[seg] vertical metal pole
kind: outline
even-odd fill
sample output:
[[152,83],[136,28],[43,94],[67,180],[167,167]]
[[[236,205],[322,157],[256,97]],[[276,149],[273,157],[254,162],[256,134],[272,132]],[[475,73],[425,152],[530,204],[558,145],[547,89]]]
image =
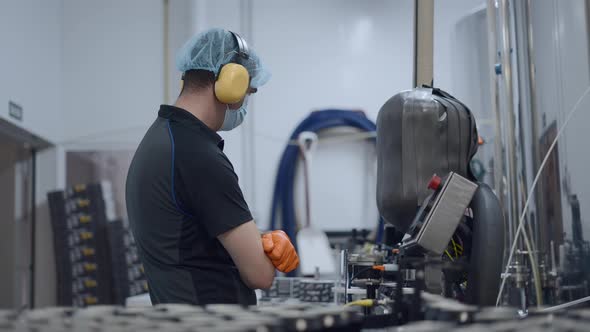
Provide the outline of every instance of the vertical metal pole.
[[[532,156],[532,168],[526,168],[531,171],[531,180],[538,170],[541,161],[539,143],[539,120],[536,97],[536,85],[533,36],[531,5],[531,0],[527,0],[523,4],[523,12],[521,17],[523,18],[523,35],[526,39],[526,47],[521,51],[526,54],[522,58],[523,63],[522,66],[526,73],[521,81],[526,81],[528,89],[523,91],[522,95],[528,94],[528,102],[529,108],[528,117],[522,117],[529,121],[530,129],[530,144],[529,148]],[[532,241],[540,246],[539,237],[539,228],[537,224],[539,219],[537,212],[536,224],[532,225],[534,234],[528,235],[535,241]],[[540,201],[540,196],[537,197],[536,212],[540,211],[538,204]],[[535,191],[538,195],[544,191],[540,188]],[[540,183],[536,186],[540,187],[542,184]],[[523,149],[525,148],[523,143]]]
[[415,0],[414,58],[414,86],[420,86],[424,84],[430,85],[433,81],[433,38],[434,4],[434,0]]
[[539,130],[539,121],[536,98],[536,83],[534,53],[533,32],[532,23],[531,0],[527,0],[525,4],[525,10],[527,41],[528,39],[527,48],[529,83],[530,103],[530,112],[532,127],[532,133],[533,139],[532,146],[534,159],[534,172],[538,170],[540,162],[540,154],[538,140],[537,141]]
[[[494,156],[494,186],[500,200],[501,204],[504,208],[504,214],[507,214],[507,208],[506,189],[504,183],[504,173],[505,161],[502,124],[502,118],[500,108],[499,74],[493,72],[499,58],[498,54],[497,19],[497,8],[498,0],[488,0],[487,13],[489,70],[492,71],[492,84],[490,84],[491,94],[491,105],[495,118],[495,129]],[[508,248],[512,240],[512,228],[509,221],[506,217],[507,224],[505,228],[508,232],[508,238],[505,238],[505,248]]]
[[163,73],[164,103],[171,103],[169,89],[170,91],[169,66],[169,4],[169,0],[163,0],[163,66]]
[[509,0],[499,0],[500,9],[501,43],[501,55],[502,73],[505,92],[505,117],[507,126],[505,134],[505,141],[507,164],[507,172],[506,176],[508,188],[507,197],[508,195],[508,217],[511,229],[515,232],[515,225],[519,218],[518,208],[519,190],[518,186],[517,165],[517,150],[518,142],[515,134],[516,128],[516,115],[514,111],[513,81],[512,76],[511,51],[510,14],[510,4]]
[[35,307],[35,277],[36,273],[35,269],[36,247],[36,150],[34,147],[31,151],[31,209],[30,213],[31,229],[31,247],[30,278],[30,297],[29,301],[30,305],[30,309]]
[[[344,304],[348,302],[349,275],[348,266],[348,249],[345,249],[341,251],[341,267],[340,280],[344,281],[343,288],[344,303],[336,303],[339,304]],[[342,284],[340,281],[339,285],[340,287]]]

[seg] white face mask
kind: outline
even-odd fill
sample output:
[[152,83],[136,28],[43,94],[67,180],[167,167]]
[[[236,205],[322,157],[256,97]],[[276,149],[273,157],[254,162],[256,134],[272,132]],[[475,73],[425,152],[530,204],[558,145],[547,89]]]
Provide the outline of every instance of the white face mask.
[[236,110],[230,109],[228,104],[225,114],[224,120],[220,129],[220,131],[229,131],[239,126],[243,121],[247,113],[247,96],[241,106],[241,107]]

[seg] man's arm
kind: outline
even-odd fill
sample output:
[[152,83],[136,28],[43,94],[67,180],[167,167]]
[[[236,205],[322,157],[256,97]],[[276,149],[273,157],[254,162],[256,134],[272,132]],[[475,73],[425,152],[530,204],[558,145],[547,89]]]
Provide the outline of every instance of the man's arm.
[[[230,255],[239,272],[242,279],[247,286],[254,289],[271,287],[274,277],[275,269],[262,248],[262,240],[238,183],[238,178],[226,156],[216,148],[200,151],[189,145],[177,145],[179,157],[175,164],[178,170],[178,177],[177,188],[181,206],[188,206],[192,208],[190,212],[204,228],[210,237],[218,239]],[[185,142],[195,138],[187,136],[180,142]]]
[[253,221],[249,221],[234,228],[222,234],[217,237],[228,252],[239,270],[242,279],[249,288],[256,289],[267,289],[271,287],[275,274],[275,268],[265,253],[262,246],[261,235]]

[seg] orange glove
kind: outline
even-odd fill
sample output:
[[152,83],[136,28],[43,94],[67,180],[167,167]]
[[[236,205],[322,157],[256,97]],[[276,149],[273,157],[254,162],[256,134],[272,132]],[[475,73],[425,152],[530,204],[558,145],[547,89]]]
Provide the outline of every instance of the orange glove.
[[266,254],[270,259],[273,264],[279,271],[287,273],[293,271],[299,264],[299,257],[294,247],[286,233],[281,230],[277,230],[262,235],[262,240],[263,248]]

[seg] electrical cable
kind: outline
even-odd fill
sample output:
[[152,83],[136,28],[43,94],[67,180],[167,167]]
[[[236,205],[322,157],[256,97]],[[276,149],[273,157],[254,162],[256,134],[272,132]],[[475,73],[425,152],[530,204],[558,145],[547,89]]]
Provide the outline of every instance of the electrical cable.
[[355,306],[366,307],[370,307],[374,306],[375,302],[375,300],[369,299],[365,299],[361,300],[357,300],[352,302],[347,303],[345,306]]
[[503,276],[495,306],[499,306],[502,295],[508,275],[513,256],[515,252],[519,234],[523,228],[527,210],[534,193],[534,191],[539,180],[542,172],[555,146],[572,117],[579,108],[580,104],[590,91],[590,87],[589,86],[575,104],[567,116],[564,122],[561,126],[555,138],[549,148],[537,172],[530,189],[518,223],[518,227],[515,235]]
[[569,302],[554,306],[542,309],[539,311],[544,313],[547,312],[552,312],[557,311],[583,303],[588,302],[590,302],[590,295],[586,297],[582,298]]
[[454,261],[453,257],[449,254],[448,250],[445,250],[445,254],[448,256],[451,261]]
[[362,269],[356,273],[351,277],[350,282],[351,282],[356,279],[359,275],[366,272],[370,270],[373,270],[374,268],[375,267],[371,266]]

